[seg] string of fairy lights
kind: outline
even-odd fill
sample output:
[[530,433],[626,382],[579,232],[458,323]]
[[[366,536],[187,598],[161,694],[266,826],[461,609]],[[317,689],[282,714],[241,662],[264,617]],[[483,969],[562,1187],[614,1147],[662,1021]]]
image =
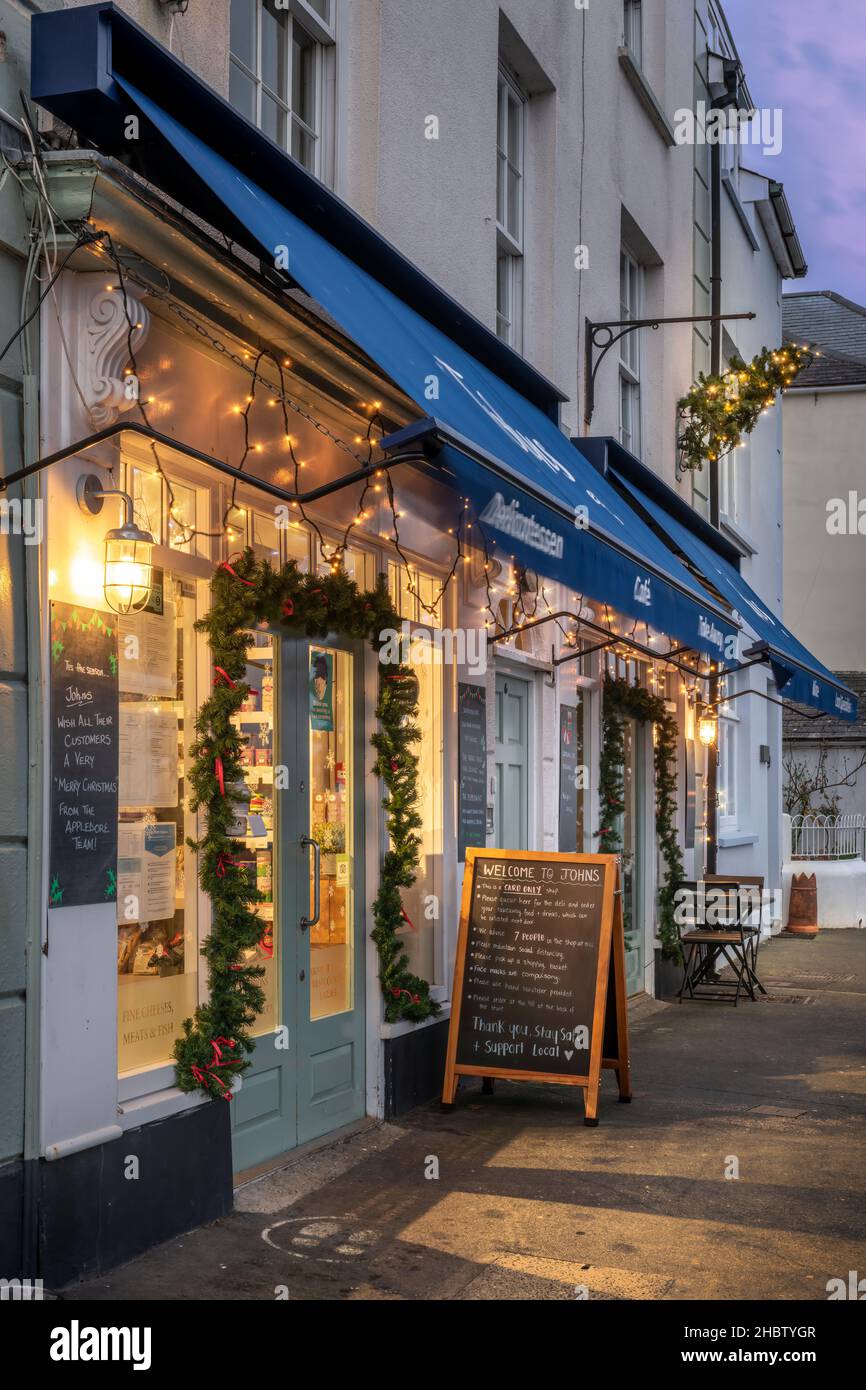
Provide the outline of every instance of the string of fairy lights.
[[[230,408],[243,424],[243,442],[236,468],[243,473],[250,459],[264,452],[265,446],[251,434],[251,414],[260,393],[267,394],[267,405],[281,412],[284,442],[291,464],[294,494],[287,503],[296,514],[290,525],[311,531],[323,561],[334,573],[344,565],[352,532],[370,520],[375,502],[388,504],[391,531],[379,531],[379,538],[390,542],[401,565],[403,588],[430,619],[441,618],[442,600],[463,566],[477,553],[481,565],[485,592],[484,627],[491,638],[515,636],[546,613],[569,650],[580,648],[584,597],[571,597],[577,608],[567,628],[556,614],[539,575],[515,561],[498,557],[480,522],[472,520],[470,499],[461,496],[459,520],[446,533],[455,539],[452,562],[432,596],[422,593],[415,566],[402,543],[399,523],[402,518],[386,458],[376,467],[376,449],[386,430],[379,400],[359,405],[367,413],[363,433],[355,436],[354,447],[313,416],[287,389],[286,374],[292,362],[266,347],[241,355],[213,335],[200,321],[173,298],[125,267],[109,233],[104,233],[105,253],[113,266],[127,324],[128,365],[124,373],[141,381],[136,351],[136,333],[142,328],[126,286],[128,279],[164,303],[249,378],[250,388],[243,402]],[[309,464],[298,456],[298,439],[290,430],[290,411],[298,414],[334,445],[370,472],[361,482],[357,504],[337,540],[331,540],[301,500],[301,473]],[[246,509],[237,504],[238,479],[234,479],[219,531],[204,530],[185,521],[155,442],[150,442],[150,453],[165,492],[168,514],[179,544],[188,544],[197,536],[237,543],[245,533]],[[621,619],[603,604],[603,621],[595,625],[608,631],[611,643],[604,649],[608,662],[635,662],[639,619],[635,619],[630,631],[616,629]],[[656,691],[666,690],[665,656],[661,652],[656,659],[637,658],[650,688]],[[688,679],[681,678],[681,690],[692,704],[699,702],[698,685],[707,677],[698,670]],[[135,398],[143,423],[151,427],[148,409],[156,400],[139,392]],[[265,362],[275,370],[277,382],[260,370]],[[646,623],[647,646],[654,640]],[[255,486],[255,474],[249,474],[250,484]]]

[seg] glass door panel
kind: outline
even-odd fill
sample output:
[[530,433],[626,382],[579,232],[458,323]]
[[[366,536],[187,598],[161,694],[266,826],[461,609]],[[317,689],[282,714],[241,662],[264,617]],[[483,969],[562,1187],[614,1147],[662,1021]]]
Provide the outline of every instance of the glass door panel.
[[261,937],[255,946],[244,953],[245,963],[260,967],[265,972],[261,980],[265,995],[265,1005],[254,1026],[255,1035],[273,1032],[281,1017],[280,978],[280,936],[279,919],[275,910],[277,899],[276,881],[279,807],[274,787],[277,700],[279,691],[274,637],[268,632],[250,633],[244,681],[249,687],[249,694],[234,721],[245,740],[242,756],[245,782],[249,795],[246,814],[241,815],[236,830],[245,847],[241,858],[243,868],[265,899],[254,908],[262,924]]
[[320,859],[310,856],[310,919],[316,919],[316,877],[318,872],[318,920],[310,929],[310,1019],[321,1019],[353,1009],[354,837],[354,795],[352,655],[344,651],[310,647],[309,674],[310,743],[309,748],[309,809],[312,840],[319,846]]

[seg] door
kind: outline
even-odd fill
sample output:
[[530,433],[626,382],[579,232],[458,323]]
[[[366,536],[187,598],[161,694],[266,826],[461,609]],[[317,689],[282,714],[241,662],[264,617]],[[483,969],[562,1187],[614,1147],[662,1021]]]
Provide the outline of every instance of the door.
[[645,774],[646,732],[644,724],[628,718],[624,723],[624,752],[623,777],[625,810],[619,819],[622,844],[622,885],[627,994],[632,995],[644,991],[645,919],[645,876],[644,853],[645,819]]
[[529,682],[500,672],[496,679],[496,704],[495,711],[496,733],[495,758],[496,824],[496,847],[508,849],[528,849],[529,743]]
[[364,1114],[364,1009],[363,924],[358,905],[363,903],[363,883],[356,874],[363,862],[358,768],[364,768],[363,731],[362,682],[356,675],[357,653],[330,643],[316,645],[257,632],[255,646],[248,649],[247,681],[251,688],[250,710],[238,714],[235,721],[248,740],[246,780],[251,796],[242,836],[257,884],[267,899],[256,908],[263,923],[263,938],[247,958],[262,967],[265,1007],[255,1024],[252,1063],[232,1104],[234,1170],[248,1170]]
[[361,653],[335,646],[299,644],[307,696],[301,727],[301,765],[307,769],[307,791],[301,802],[306,816],[302,852],[308,857],[303,877],[306,889],[298,936],[297,1018],[298,1026],[297,1124],[299,1144],[315,1138],[364,1115],[364,1053],[363,806],[365,759],[362,679],[356,679],[355,670],[363,672]]

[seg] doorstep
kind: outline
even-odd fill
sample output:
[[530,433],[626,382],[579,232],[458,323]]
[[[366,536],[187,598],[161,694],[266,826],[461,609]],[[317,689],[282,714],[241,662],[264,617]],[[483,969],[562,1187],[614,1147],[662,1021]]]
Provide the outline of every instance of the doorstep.
[[234,1193],[274,1173],[291,1167],[313,1154],[319,1151],[363,1133],[380,1127],[382,1121],[366,1116],[318,1138],[305,1143],[254,1166],[236,1173],[233,1180]]
[[630,997],[627,1001],[628,1021],[630,1027],[635,1026],[663,1011],[671,1008],[671,1001],[660,1000],[645,992]]

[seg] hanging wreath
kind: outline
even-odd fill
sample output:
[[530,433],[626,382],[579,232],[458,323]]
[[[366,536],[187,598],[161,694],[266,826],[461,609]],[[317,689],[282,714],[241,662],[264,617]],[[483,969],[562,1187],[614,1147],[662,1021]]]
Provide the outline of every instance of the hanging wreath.
[[[211,582],[211,608],[196,626],[206,632],[213,662],[214,688],[198,713],[189,777],[191,810],[204,809],[205,832],[200,840],[188,842],[198,854],[199,882],[213,903],[211,931],[201,950],[208,963],[209,997],[183,1025],[183,1035],[175,1044],[177,1080],[181,1089],[231,1098],[233,1078],[247,1068],[254,1043],[248,1031],[263,1008],[262,967],[244,963],[243,953],[261,941],[263,925],[254,908],[263,898],[239,861],[245,845],[232,836],[245,773],[240,759],[245,740],[231,717],[239,713],[250,688],[245,683],[249,629],[273,625],[288,635],[322,640],[330,634],[370,641],[378,655],[385,630],[399,631],[400,621],[382,575],[373,590],[364,592],[340,569],[324,576],[302,574],[293,560],[278,571],[248,551],[219,566]],[[377,947],[386,1021],[421,1021],[439,1012],[427,982],[412,974],[398,931],[406,921],[400,892],[415,881],[420,846],[417,804],[417,758],[411,748],[418,740],[418,681],[410,666],[380,663],[373,770],[384,785],[383,803],[390,846],[382,861],[371,935]]]
[[665,865],[664,877],[659,892],[659,914],[658,933],[664,958],[681,962],[682,956],[674,915],[676,886],[684,877],[684,867],[676,829],[677,795],[676,764],[678,725],[662,698],[624,680],[607,676],[603,686],[602,731],[599,784],[600,810],[599,847],[601,852],[618,854],[624,848],[618,822],[625,809],[624,769],[625,753],[624,720],[630,718],[654,724],[656,729],[654,746],[655,800],[657,842]]
[[805,347],[788,342],[775,351],[764,347],[749,364],[736,355],[731,358],[728,371],[722,375],[701,373],[687,394],[678,401],[678,415],[682,425],[678,440],[680,468],[687,471],[701,470],[705,460],[716,461],[729,453],[741,443],[743,434],[751,434],[761,414],[775,404],[776,393],[790,387],[800,372],[810,365],[816,354]]

